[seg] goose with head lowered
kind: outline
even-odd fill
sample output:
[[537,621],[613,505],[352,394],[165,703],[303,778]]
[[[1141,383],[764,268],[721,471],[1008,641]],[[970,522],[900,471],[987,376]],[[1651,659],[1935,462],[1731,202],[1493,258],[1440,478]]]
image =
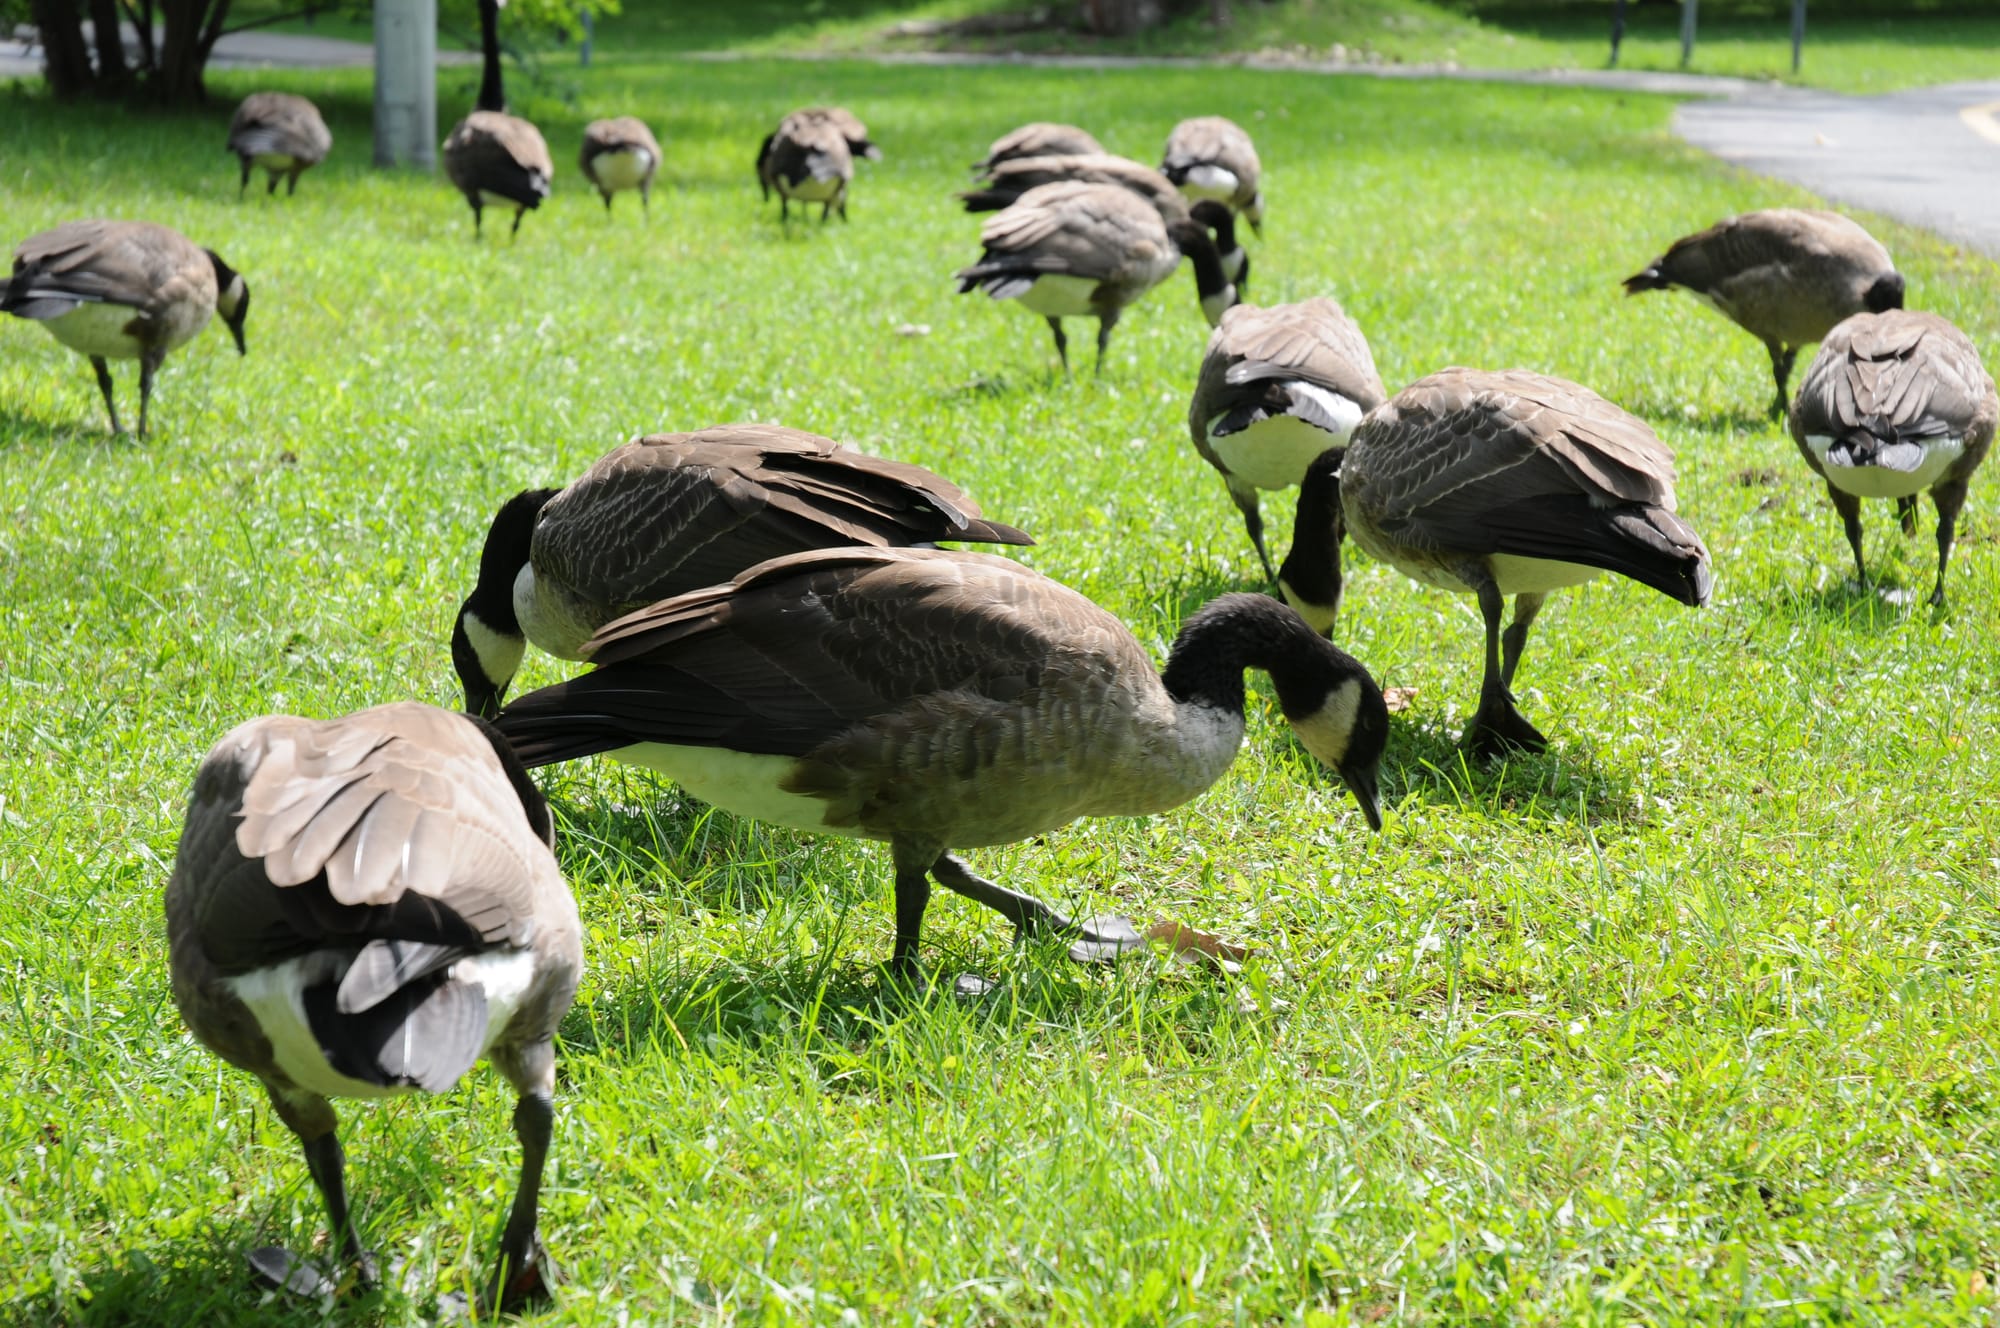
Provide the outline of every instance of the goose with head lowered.
[[268,171],[267,194],[274,194],[280,178],[286,178],[288,196],[294,194],[299,175],[326,158],[333,139],[317,107],[310,100],[293,94],[267,91],[249,94],[234,112],[228,135],[228,150],[239,157],[241,166],[239,197],[246,190],[254,166]]
[[198,246],[177,231],[156,223],[91,219],[69,222],[27,238],[15,249],[12,275],[0,293],[0,310],[41,324],[62,344],[90,358],[114,433],[121,433],[107,360],[138,358],[140,365],[139,437],[145,437],[154,380],[168,353],[191,340],[219,312],[241,355],[247,353],[243,332],[251,297],[245,280],[213,251]]
[[982,519],[978,505],[950,482],[916,465],[872,457],[817,435],[776,426],[747,424],[639,437],[611,451],[565,488],[526,489],[503,505],[493,519],[481,554],[478,582],[459,610],[450,645],[469,713],[495,713],[530,641],[555,656],[577,660],[585,642],[603,624],[656,601],[729,579],[746,568],[784,554],[848,545],[908,545],[950,540],[1027,545],[1034,541],[1013,527]]
[[[1485,666],[1479,704],[1463,740],[1480,755],[1546,748],[1546,739],[1518,710],[1510,690],[1527,635],[1548,594],[1612,570],[1694,607],[1707,602],[1713,584],[1709,555],[1699,536],[1675,514],[1673,455],[1642,421],[1576,383],[1527,371],[1449,368],[1417,381],[1362,419],[1345,449],[1334,449],[1312,465],[1301,488],[1292,554],[1286,561],[1311,559],[1333,570],[1331,603],[1307,611],[1307,618],[1330,628],[1339,598],[1339,544],[1344,530],[1362,549],[1426,585],[1476,595],[1486,632]],[[1502,633],[1505,596],[1514,596],[1514,618]]]
[[649,194],[663,156],[659,144],[646,123],[632,116],[596,120],[586,126],[579,154],[580,173],[600,192],[607,213],[611,211],[613,193],[635,189],[641,196],[643,211],[649,214]]
[[1168,277],[1185,255],[1192,264],[1202,311],[1212,327],[1237,299],[1234,285],[1228,281],[1202,209],[1216,204],[1198,204],[1190,220],[1164,225],[1156,209],[1126,188],[1065,180],[1031,189],[1010,206],[989,218],[982,229],[983,258],[955,274],[961,294],[979,290],[998,300],[1012,299],[1045,318],[1067,372],[1067,338],[1060,323],[1063,317],[1095,317],[1099,320],[1097,369],[1101,372],[1110,334],[1124,310]]
[[[263,1083],[278,1116],[297,1137],[329,1215],[335,1249],[367,1286],[376,1276],[349,1207],[333,1098],[373,1099],[449,1089],[483,1056],[519,1094],[512,1122],[522,1148],[522,1170],[484,1306],[506,1310],[542,1296],[546,1273],[537,1227],[538,1194],[553,1127],[554,1034],[575,993],[583,966],[578,912],[551,851],[551,822],[545,802],[499,735],[486,722],[416,703],[398,703],[323,722],[274,714],[232,729],[207,755],[196,777],[165,902],[173,992],[186,1024],[201,1042]],[[337,1281],[282,1249],[265,1248],[250,1257],[262,1277],[302,1294],[330,1293]]]
[[989,175],[1000,163],[1017,158],[1062,155],[1100,154],[1106,151],[1097,139],[1081,128],[1058,122],[1029,122],[1001,136],[992,143],[986,156],[971,167],[975,174]]
[[1905,534],[1914,534],[1918,494],[1927,489],[1937,510],[1937,580],[1929,602],[1936,607],[1945,603],[1944,577],[1970,478],[1992,447],[2000,405],[1994,382],[1968,337],[1949,321],[1930,313],[1896,310],[1854,315],[1828,333],[1790,410],[1790,432],[1804,459],[1822,477],[1852,549],[1859,578],[1866,584],[1860,515],[1862,497],[1895,498]]
[[979,877],[952,850],[1017,842],[1085,816],[1143,815],[1175,808],[1208,788],[1229,767],[1244,734],[1245,668],[1269,672],[1282,710],[1305,747],[1339,774],[1377,828],[1376,772],[1388,731],[1384,696],[1361,664],[1317,636],[1291,609],[1263,595],[1226,594],[1187,620],[1161,673],[1121,622],[1072,590],[1002,557],[948,550],[846,549],[796,555],[752,567],[729,582],[655,605],[605,626],[585,649],[596,671],[518,698],[495,721],[530,767],[602,753],[659,770],[716,807],[790,827],[889,843],[895,873],[894,973],[911,975],[932,880],[1003,914],[1022,933],[1050,932],[1073,937],[1072,958],[1102,961],[1142,943],[1126,919],[1070,920],[1038,900]]
[[463,193],[475,215],[475,236],[480,235],[485,205],[511,205],[515,210],[510,234],[517,234],[525,211],[537,209],[550,193],[554,166],[544,137],[530,121],[499,111],[474,111],[454,127],[444,143],[443,156],[447,178]]
[[760,145],[756,166],[761,191],[766,201],[774,190],[781,199],[781,222],[788,222],[790,201],[822,204],[822,224],[836,211],[847,221],[847,192],[854,173],[851,150],[838,125],[824,118],[793,112]]
[[[1189,409],[1188,426],[1196,451],[1218,471],[1240,511],[1267,577],[1278,581],[1264,544],[1259,492],[1298,485],[1312,461],[1330,447],[1342,445],[1365,413],[1382,403],[1387,396],[1364,335],[1336,301],[1323,297],[1265,308],[1240,303],[1226,312],[1209,340]],[[1300,564],[1293,574],[1308,579],[1318,564]],[[1322,591],[1305,588],[1310,602]]]
[[1885,248],[1855,221],[1831,211],[1773,209],[1740,214],[1675,241],[1661,257],[1623,283],[1628,295],[1679,287],[1766,343],[1777,389],[1771,414],[1782,417],[1787,409],[1787,386],[1799,347],[1822,339],[1835,324],[1855,314],[1903,307],[1905,284]]
[[1242,215],[1260,236],[1265,203],[1261,189],[1261,163],[1249,134],[1224,116],[1193,117],[1179,122],[1171,132],[1163,153],[1162,173],[1191,198],[1213,200]]

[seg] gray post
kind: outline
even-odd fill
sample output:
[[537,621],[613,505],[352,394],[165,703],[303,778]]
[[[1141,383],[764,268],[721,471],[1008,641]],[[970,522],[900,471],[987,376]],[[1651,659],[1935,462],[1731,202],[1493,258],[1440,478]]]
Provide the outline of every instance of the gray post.
[[1695,41],[1697,16],[1697,0],[1683,0],[1682,7],[1681,38],[1681,67],[1685,69],[1689,66]]
[[585,9],[580,14],[581,39],[579,47],[580,66],[586,68],[590,66],[593,49],[594,27],[594,16],[591,10]]
[[1792,50],[1792,71],[1795,75],[1800,72],[1806,13],[1806,0],[1793,0],[1791,28]]
[[436,0],[376,0],[374,7],[375,71],[374,86],[374,160],[377,167],[409,166],[428,171],[435,169],[438,140],[435,89],[436,45]]

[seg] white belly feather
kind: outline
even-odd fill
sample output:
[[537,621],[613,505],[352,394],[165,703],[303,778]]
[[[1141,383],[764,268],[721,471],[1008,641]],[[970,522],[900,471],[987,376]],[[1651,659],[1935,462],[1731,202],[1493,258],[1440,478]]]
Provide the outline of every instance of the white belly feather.
[[1061,274],[1045,274],[1036,278],[1027,290],[1016,298],[1022,306],[1045,317],[1071,317],[1094,316],[1099,312],[1089,301],[1100,283],[1092,278]]
[[794,185],[782,177],[777,178],[776,185],[782,196],[795,201],[823,203],[833,200],[842,192],[845,182],[837,176],[823,179],[808,176]]
[[643,148],[628,148],[599,154],[591,160],[591,172],[595,181],[601,188],[612,192],[637,188],[652,165],[652,154]]
[[1182,193],[1197,199],[1210,199],[1227,202],[1234,197],[1240,186],[1238,178],[1235,173],[1214,164],[1203,164],[1191,168],[1179,186]]
[[[1313,387],[1312,391],[1344,427],[1341,433],[1333,433],[1291,415],[1270,416],[1226,437],[1209,434],[1209,446],[1231,475],[1262,490],[1278,490],[1299,484],[1311,462],[1328,448],[1343,442],[1363,414],[1356,404],[1336,394]],[[1209,423],[1211,430],[1223,415],[1219,415]]]
[[[1582,584],[1601,574],[1601,569],[1564,561],[1495,553],[1486,559],[1502,595],[1545,593]],[[1368,551],[1397,567],[1400,571],[1423,584],[1458,593],[1473,593],[1471,587],[1449,571],[1430,562],[1411,559],[1392,550],[1364,546]]]
[[855,826],[828,826],[823,820],[829,804],[816,797],[786,792],[780,784],[797,762],[790,756],[745,753],[703,746],[643,743],[607,752],[614,759],[651,768],[670,777],[690,794],[730,813],[796,829],[818,831],[850,837],[868,837]]
[[1807,435],[1806,442],[1820,464],[1828,482],[1845,493],[1867,498],[1898,498],[1923,492],[1939,481],[1945,473],[1964,453],[1964,437],[1944,437],[1926,440],[1922,444],[1922,458],[1915,469],[1903,470],[1881,465],[1852,466],[1829,461],[1828,454],[1834,440],[1829,436]]
[[110,358],[138,358],[142,352],[142,343],[124,330],[139,316],[131,306],[98,302],[85,302],[66,314],[43,321],[43,325],[65,346],[82,354]]

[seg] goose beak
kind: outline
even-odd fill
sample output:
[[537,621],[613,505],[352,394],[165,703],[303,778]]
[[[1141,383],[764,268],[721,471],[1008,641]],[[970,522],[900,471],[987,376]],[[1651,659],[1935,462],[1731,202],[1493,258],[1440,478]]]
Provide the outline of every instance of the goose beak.
[[1341,767],[1338,772],[1343,781],[1356,800],[1373,831],[1380,832],[1383,825],[1379,807],[1376,776],[1375,770],[1362,770],[1350,767]]

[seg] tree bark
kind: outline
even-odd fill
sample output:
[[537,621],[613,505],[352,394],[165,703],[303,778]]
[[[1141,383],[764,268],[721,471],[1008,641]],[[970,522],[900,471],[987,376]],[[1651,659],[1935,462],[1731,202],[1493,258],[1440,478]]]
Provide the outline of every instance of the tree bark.
[[205,101],[204,68],[229,6],[229,0],[162,0],[163,32],[157,67],[150,82],[154,99],[170,105],[193,105]]
[[1127,36],[1157,24],[1164,15],[1159,0],[1083,0],[1082,13],[1086,28],[1095,35],[1116,37]]
[[477,109],[489,111],[505,111],[506,105],[502,76],[501,53],[497,29],[500,0],[479,0],[478,9],[481,27],[483,66],[481,84],[477,100]]
[[118,0],[89,0],[97,60],[97,79],[101,89],[110,90],[123,88],[129,76],[122,40]]
[[29,12],[44,50],[45,74],[53,94],[59,99],[73,99],[94,91],[95,77],[81,27],[83,9],[72,0],[31,0]]

